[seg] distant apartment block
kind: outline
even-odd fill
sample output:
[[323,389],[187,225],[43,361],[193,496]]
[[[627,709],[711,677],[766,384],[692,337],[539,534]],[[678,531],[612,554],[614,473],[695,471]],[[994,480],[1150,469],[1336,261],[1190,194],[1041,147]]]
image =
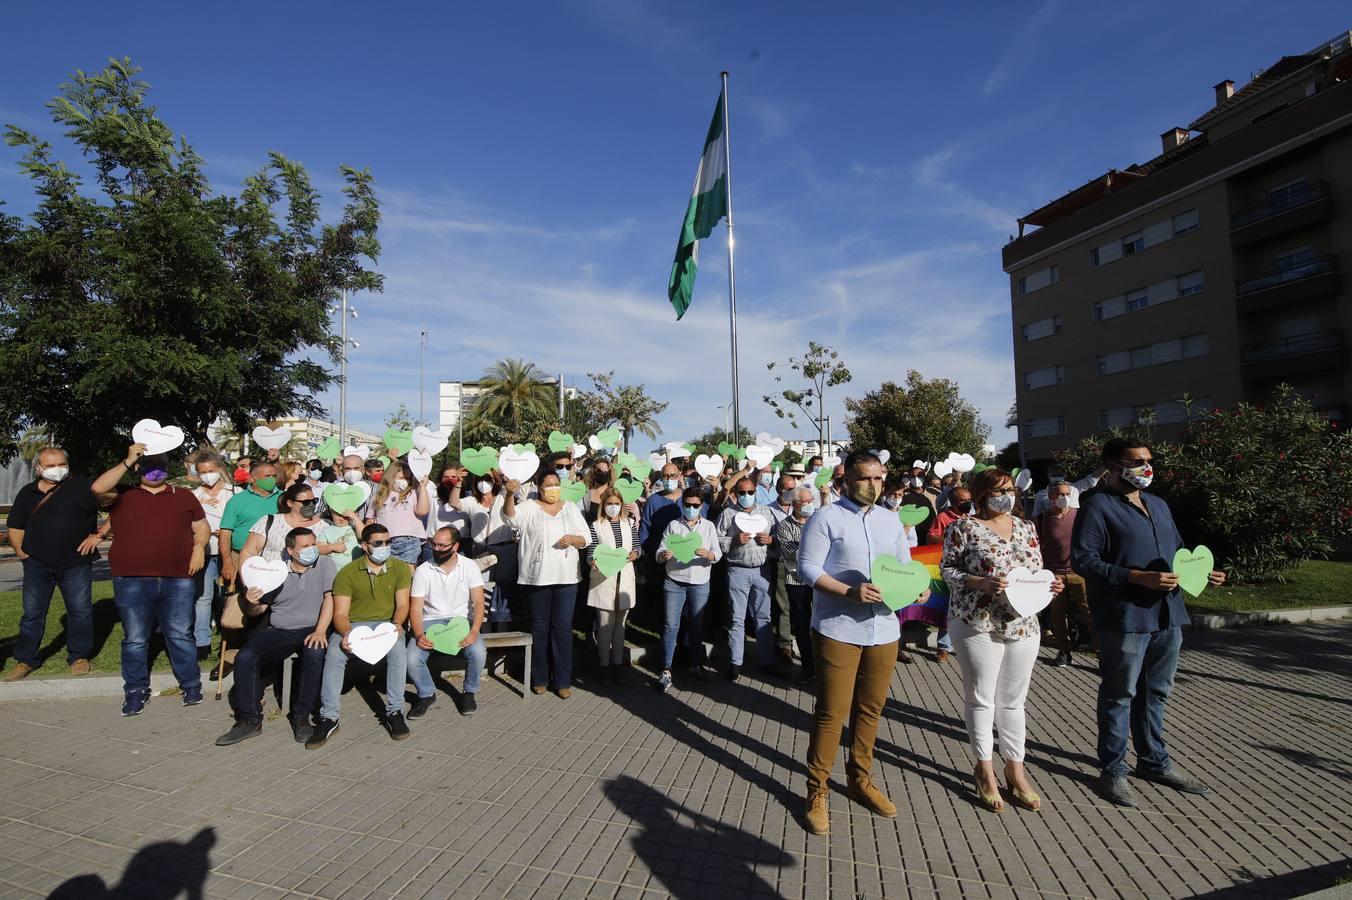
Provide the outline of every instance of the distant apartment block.
[[1352,52],[1346,32],[1304,54],[1283,57],[1237,91],[1231,80],[1215,85],[1215,105],[1190,124],[1163,132],[1161,154],[1145,163],[1107,172],[1019,219],[1019,236],[1003,248],[1003,265],[1010,278],[1019,434],[1028,460],[1037,460],[1100,430],[1151,416],[1164,437],[1176,436],[1192,413],[1245,400],[1263,402],[1278,383],[1289,383],[1333,420],[1352,418],[1352,370],[1349,366],[1352,302],[1342,268],[1352,257]]

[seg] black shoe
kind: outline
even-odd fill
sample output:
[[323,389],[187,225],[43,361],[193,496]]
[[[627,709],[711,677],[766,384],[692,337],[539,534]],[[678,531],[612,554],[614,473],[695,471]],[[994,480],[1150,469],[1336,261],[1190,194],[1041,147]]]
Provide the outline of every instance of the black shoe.
[[227,662],[222,673],[220,666],[212,666],[209,671],[208,680],[212,682],[218,681],[224,674],[228,674],[232,671],[233,667],[231,663]]
[[739,680],[741,673],[741,665],[730,664],[726,672],[726,678],[731,683],[735,683]]
[[339,729],[339,722],[335,720],[330,720],[320,717],[314,725],[312,734],[305,744],[306,749],[317,749],[323,747],[326,743]]
[[1064,650],[1059,652],[1055,658],[1048,663],[1053,667],[1069,667],[1072,662],[1072,654],[1068,651]]
[[457,705],[459,711],[462,716],[472,716],[477,710],[477,701],[474,693],[470,692],[465,692],[460,695]]
[[261,734],[261,721],[242,717],[237,719],[236,724],[225,734],[217,738],[215,742],[216,746],[229,746]]
[[1133,775],[1144,780],[1165,785],[1185,793],[1202,796],[1210,793],[1210,788],[1195,778],[1172,766],[1166,772],[1150,772],[1137,769]]
[[121,714],[125,717],[138,715],[143,711],[150,698],[150,691],[146,689],[132,689],[126,691],[124,695],[124,703]]
[[184,689],[181,695],[181,701],[183,706],[193,706],[203,703],[203,695],[201,687],[199,686],[194,688]]
[[385,717],[385,724],[390,735],[393,740],[399,741],[407,739],[411,734],[405,722],[402,712],[396,712]]
[[309,715],[301,716],[297,715],[291,717],[291,722],[294,740],[298,743],[306,744],[313,735],[315,730]]
[[197,646],[197,658],[199,662],[205,661],[210,657],[211,645]]
[[805,686],[813,683],[815,679],[815,671],[803,668],[795,679],[795,683],[800,686]]
[[407,717],[410,720],[419,719],[425,715],[436,700],[436,696],[426,697],[419,696],[411,705]]
[[709,676],[703,667],[699,666],[693,666],[688,669],[687,673],[691,680],[702,685],[707,685],[709,682]]
[[618,687],[626,685],[625,666],[621,665],[613,665],[610,667],[611,679],[611,684]]
[[1137,806],[1132,789],[1128,780],[1125,776],[1111,774],[1105,771],[1099,778],[1099,790],[1104,799],[1118,806],[1132,808]]

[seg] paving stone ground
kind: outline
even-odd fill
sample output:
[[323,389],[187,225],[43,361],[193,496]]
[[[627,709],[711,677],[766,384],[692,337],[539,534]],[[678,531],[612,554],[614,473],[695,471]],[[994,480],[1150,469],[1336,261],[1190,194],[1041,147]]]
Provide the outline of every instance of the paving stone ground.
[[600,688],[583,680],[567,702],[548,695],[523,702],[501,682],[486,681],[475,718],[461,718],[445,695],[404,744],[390,741],[356,691],[345,696],[342,729],[326,749],[311,752],[294,743],[284,721],[269,722],[262,737],[222,750],[211,743],[229,725],[225,700],[184,710],[176,697],[157,697],[142,717],[122,720],[114,700],[0,704],[0,897],[166,897],[199,888],[206,897],[796,897],[1074,897],[1291,896],[1315,890],[1352,870],[1352,619],[1330,624],[1188,634],[1168,723],[1176,761],[1213,784],[1212,796],[1200,800],[1142,783],[1138,811],[1112,809],[1094,795],[1094,657],[1084,656],[1069,670],[1038,666],[1028,702],[1030,769],[1044,800],[1043,812],[987,812],[974,803],[956,667],[920,655],[913,666],[898,665],[877,746],[875,777],[901,808],[896,820],[873,817],[835,791],[830,837],[806,836],[799,824],[811,696],[784,682],[749,680],[659,695],[644,684]]

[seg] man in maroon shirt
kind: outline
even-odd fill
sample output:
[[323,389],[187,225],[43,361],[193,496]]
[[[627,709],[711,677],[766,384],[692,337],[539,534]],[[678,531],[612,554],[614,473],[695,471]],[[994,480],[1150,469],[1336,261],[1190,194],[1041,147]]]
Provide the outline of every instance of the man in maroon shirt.
[[1050,665],[1064,668],[1072,664],[1070,626],[1072,615],[1078,618],[1082,628],[1090,635],[1096,652],[1098,648],[1089,613],[1084,579],[1071,570],[1071,538],[1077,510],[1070,505],[1073,492],[1071,483],[1061,481],[1048,487],[1047,507],[1036,519],[1044,566],[1063,579],[1065,587],[1054,599],[1049,610],[1050,624],[1054,630],[1052,643],[1060,651]]
[[[202,507],[191,491],[170,486],[167,455],[146,456],[143,443],[130,446],[127,458],[100,476],[91,486],[94,494],[119,491],[109,513],[114,542],[108,557],[113,578],[114,598],[125,631],[121,649],[121,668],[124,681],[123,716],[138,715],[150,698],[148,643],[155,626],[159,626],[186,707],[202,702],[201,678],[193,630],[196,589],[193,576],[203,567],[211,530]],[[139,479],[136,485],[118,485],[125,472],[135,472]]]

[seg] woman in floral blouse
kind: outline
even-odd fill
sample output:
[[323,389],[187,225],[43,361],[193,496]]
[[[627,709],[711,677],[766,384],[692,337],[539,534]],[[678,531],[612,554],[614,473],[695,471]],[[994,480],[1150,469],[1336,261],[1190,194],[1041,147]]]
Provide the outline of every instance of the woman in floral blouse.
[[[1016,803],[1030,810],[1040,809],[1040,799],[1031,787],[1024,769],[1025,719],[1024,704],[1041,640],[1036,616],[1021,617],[1005,599],[1006,575],[1020,565],[1036,573],[1043,568],[1035,527],[1021,516],[1017,491],[1009,473],[993,467],[977,474],[971,481],[973,513],[952,523],[946,531],[941,570],[951,594],[948,623],[964,682],[964,716],[976,761],[976,789],[983,804],[995,812],[1004,808],[993,766],[993,728],[998,731],[1007,784]],[[1061,589],[1059,576],[1053,584],[1053,594]]]

